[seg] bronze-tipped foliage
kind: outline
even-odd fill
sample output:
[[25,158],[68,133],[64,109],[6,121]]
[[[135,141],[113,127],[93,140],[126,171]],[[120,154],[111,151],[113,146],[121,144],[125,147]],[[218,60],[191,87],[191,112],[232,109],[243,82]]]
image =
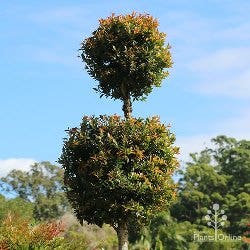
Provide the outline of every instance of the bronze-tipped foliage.
[[136,14],[135,12],[129,15],[113,15],[105,19],[101,19],[99,27],[91,34],[93,35],[83,41],[80,48],[82,60],[86,63],[87,70],[92,77],[98,81],[98,85],[95,89],[102,96],[110,97],[114,99],[119,99],[123,101],[123,110],[126,118],[130,117],[132,110],[131,101],[144,99],[151,91],[154,86],[160,87],[162,81],[168,74],[167,68],[171,67],[172,63],[169,45],[165,45],[165,33],[159,32],[158,27],[158,20],[147,14]]
[[165,125],[161,124],[157,117],[149,118],[145,119],[139,118],[124,119],[115,115],[114,116],[84,117],[80,127],[68,130],[68,137],[64,142],[63,152],[59,161],[62,165],[65,171],[64,180],[66,188],[66,194],[80,222],[84,220],[90,223],[94,223],[101,226],[105,222],[117,229],[120,223],[127,225],[128,221],[132,220],[136,221],[140,220],[144,220],[151,214],[161,210],[168,205],[174,196],[174,190],[175,186],[171,178],[173,171],[177,168],[178,164],[176,157],[178,150],[173,144],[175,137]]

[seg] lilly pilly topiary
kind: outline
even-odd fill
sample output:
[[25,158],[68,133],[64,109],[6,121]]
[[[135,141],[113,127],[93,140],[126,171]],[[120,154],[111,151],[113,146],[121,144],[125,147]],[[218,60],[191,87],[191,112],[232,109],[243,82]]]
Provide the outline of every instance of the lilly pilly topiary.
[[83,117],[80,127],[67,130],[68,136],[65,140],[62,154],[59,160],[65,170],[64,179],[67,196],[80,222],[84,220],[101,226],[104,222],[113,226],[117,232],[119,245],[119,250],[128,250],[128,222],[145,222],[149,216],[163,210],[175,196],[175,186],[171,177],[178,164],[176,157],[178,149],[173,145],[175,138],[166,126],[160,123],[159,118],[155,117],[145,119],[132,117],[132,101],[144,99],[152,90],[154,86],[160,86],[162,81],[168,74],[167,68],[171,67],[172,63],[169,45],[165,45],[165,34],[158,31],[158,21],[150,15],[133,13],[129,15],[113,15],[105,19],[101,19],[99,27],[93,32],[92,36],[84,40],[80,49],[82,58],[90,75],[99,82],[95,90],[102,95],[123,101],[123,110],[125,118],[115,116]]
[[82,59],[86,64],[87,71],[94,79],[98,81],[98,85],[95,89],[102,96],[110,97],[115,99],[119,99],[123,101],[123,110],[127,118],[131,115],[132,109],[131,99],[136,100],[145,98],[152,90],[154,86],[160,87],[162,81],[168,74],[167,68],[171,67],[172,63],[169,45],[165,45],[165,40],[166,34],[158,31],[158,20],[147,14],[136,14],[135,12],[130,15],[113,15],[105,19],[101,19],[98,29],[93,32],[92,36],[83,41],[80,49]]

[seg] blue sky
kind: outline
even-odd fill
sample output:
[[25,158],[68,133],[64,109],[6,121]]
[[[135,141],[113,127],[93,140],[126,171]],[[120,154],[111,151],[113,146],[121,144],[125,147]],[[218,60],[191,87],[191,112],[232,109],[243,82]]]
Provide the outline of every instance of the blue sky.
[[134,103],[133,116],[145,116],[159,115],[166,124],[170,123],[177,139],[176,143],[181,149],[180,159],[184,161],[188,159],[188,153],[197,151],[209,145],[209,140],[216,135],[223,134],[239,138],[250,139],[250,31],[250,2],[245,0],[232,1],[228,0],[188,1],[147,0],[141,1],[47,1],[1,1],[0,18],[0,73],[1,77],[0,108],[0,177],[13,168],[27,169],[30,164],[35,161],[49,160],[54,163],[60,157],[65,128],[78,126],[83,115],[121,113],[121,102],[99,97],[92,89],[95,85],[94,80],[89,77],[77,55],[81,41],[90,35],[98,27],[98,19],[108,17],[111,13],[124,14],[134,11],[150,14],[159,19],[161,31],[167,33],[167,41],[171,44],[174,63],[170,76],[163,83],[161,88],[154,89],[146,102]]

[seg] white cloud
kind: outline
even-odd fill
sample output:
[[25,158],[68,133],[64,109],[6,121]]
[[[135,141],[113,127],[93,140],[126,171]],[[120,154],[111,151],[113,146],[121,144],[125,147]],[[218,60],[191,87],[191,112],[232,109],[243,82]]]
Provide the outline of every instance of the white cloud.
[[237,42],[248,41],[250,38],[250,31],[249,33],[250,27],[250,23],[248,22],[247,24],[246,22],[241,24],[240,25],[228,28],[227,28],[223,30],[218,31],[216,35],[223,39],[228,40],[226,39],[232,40],[239,41]]
[[191,62],[189,67],[192,71],[192,72],[197,74],[199,79],[193,86],[193,89],[197,91],[205,94],[225,96],[236,98],[250,98],[250,74],[249,65],[250,51],[250,47],[246,47],[242,48],[235,48],[221,49],[210,55],[206,55]]
[[232,48],[222,49],[217,51],[212,54],[207,55],[201,58],[197,59],[192,62],[191,63],[189,67],[193,70],[192,71],[198,72],[204,74],[213,72],[218,72],[230,70],[235,70],[248,68],[249,66],[250,48],[246,47],[247,48]]
[[8,159],[0,159],[0,177],[6,176],[11,170],[15,169],[20,170],[27,171],[29,170],[31,165],[36,162],[34,159],[26,158],[10,158]]
[[204,80],[201,84],[197,84],[193,87],[197,90],[202,93],[215,95],[226,96],[236,98],[250,98],[250,70],[246,70],[248,71],[241,72],[233,76],[229,77],[228,77],[224,75],[215,77],[208,80]]
[[246,109],[240,112],[239,113],[238,115],[225,120],[220,122],[221,123],[217,124],[217,129],[218,133],[222,134],[222,133],[228,136],[237,138],[238,139],[245,139],[250,140],[250,113],[248,109],[246,107]]
[[202,135],[186,136],[181,136],[177,137],[176,142],[176,146],[180,147],[180,153],[179,158],[181,162],[186,162],[191,160],[190,156],[188,155],[191,153],[199,152],[207,147],[209,147],[211,146],[211,142],[210,141],[213,137],[213,135],[205,135],[200,134]]
[[221,121],[216,124],[212,125],[214,130],[209,134],[200,134],[189,136],[177,136],[176,141],[176,146],[180,147],[180,153],[179,158],[182,162],[186,162],[191,160],[189,154],[192,153],[199,152],[207,147],[209,148],[212,147],[211,139],[219,135],[225,135],[229,137],[233,137],[239,140],[245,139],[250,140],[250,115],[249,110],[243,110],[242,112],[235,116]]

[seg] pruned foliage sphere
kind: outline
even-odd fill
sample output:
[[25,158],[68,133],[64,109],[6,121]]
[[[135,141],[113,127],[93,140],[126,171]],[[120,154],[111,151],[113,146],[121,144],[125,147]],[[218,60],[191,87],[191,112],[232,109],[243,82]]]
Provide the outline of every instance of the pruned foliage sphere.
[[80,222],[85,221],[99,225],[106,223],[113,225],[122,221],[132,219],[140,220],[145,218],[152,213],[162,210],[171,201],[175,194],[174,190],[175,186],[171,178],[173,171],[177,168],[178,164],[176,157],[178,150],[173,144],[175,140],[175,136],[170,132],[168,127],[159,122],[159,117],[147,118],[148,119],[137,118],[125,119],[115,115],[112,116],[88,117],[83,117],[82,122],[79,128],[73,128],[68,130],[68,136],[64,142],[63,152],[59,161],[62,165],[65,171],[64,179],[67,196]]
[[134,12],[132,14],[124,15],[113,15],[99,21],[99,27],[93,32],[91,36],[83,41],[80,48],[82,61],[84,61],[88,72],[98,83],[96,90],[102,96],[123,100],[130,97],[134,100],[144,99],[152,90],[154,86],[160,87],[162,81],[168,74],[167,69],[171,67],[172,63],[169,44],[165,45],[166,34],[158,30],[158,20],[147,14],[138,14]]

